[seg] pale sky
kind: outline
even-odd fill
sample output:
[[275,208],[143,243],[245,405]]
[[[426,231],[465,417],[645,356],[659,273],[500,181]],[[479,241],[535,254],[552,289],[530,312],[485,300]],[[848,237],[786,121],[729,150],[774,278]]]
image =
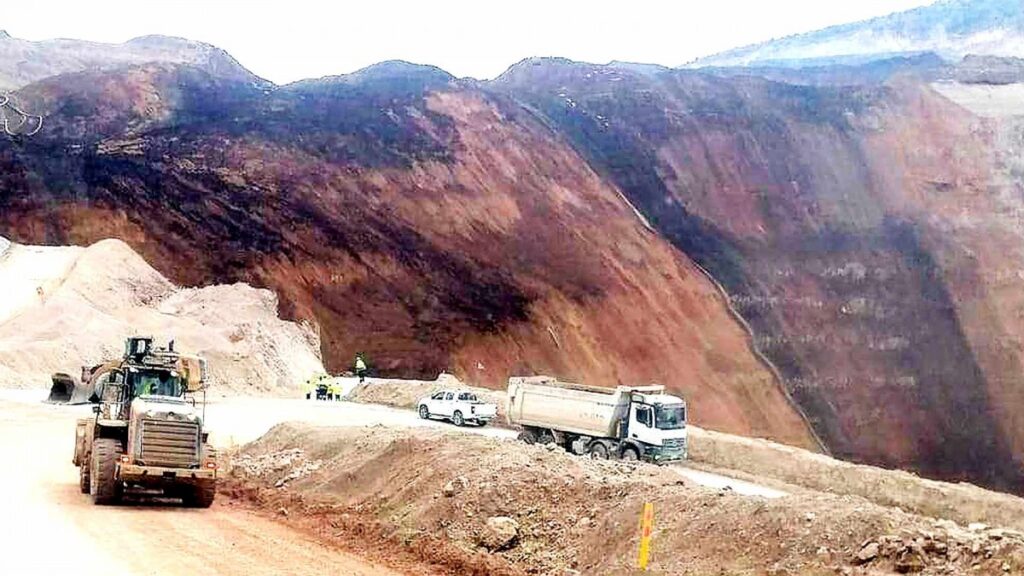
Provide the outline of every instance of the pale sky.
[[677,66],[704,55],[765,40],[926,5],[935,0],[680,0],[676,1],[524,0],[502,3],[484,0],[372,0],[360,2],[297,0],[263,1],[213,0],[34,0],[6,6],[0,19],[0,28],[19,38],[35,40],[63,37],[116,43],[147,34],[166,34],[204,41],[224,48],[254,73],[278,83],[349,72],[383,60],[398,59],[438,66],[459,77],[492,78],[526,56],[557,56],[597,63],[619,60]]

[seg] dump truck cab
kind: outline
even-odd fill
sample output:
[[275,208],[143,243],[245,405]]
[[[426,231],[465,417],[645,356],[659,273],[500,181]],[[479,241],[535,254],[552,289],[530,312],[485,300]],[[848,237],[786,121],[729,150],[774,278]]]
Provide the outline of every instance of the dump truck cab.
[[152,338],[138,337],[126,340],[124,358],[118,363],[109,363],[86,384],[96,417],[78,421],[74,463],[79,466],[82,492],[91,494],[97,504],[116,503],[126,491],[137,490],[147,492],[160,491],[165,496],[181,498],[186,505],[208,507],[213,501],[217,476],[216,454],[208,444],[202,415],[191,394],[205,389],[205,361],[175,352],[172,342],[167,348],[156,348]]
[[640,457],[655,462],[681,460],[687,457],[686,403],[681,398],[663,393],[663,387],[657,386],[647,390],[640,388],[633,389],[630,394],[629,416],[626,429],[622,434],[626,441],[636,441],[644,452]]

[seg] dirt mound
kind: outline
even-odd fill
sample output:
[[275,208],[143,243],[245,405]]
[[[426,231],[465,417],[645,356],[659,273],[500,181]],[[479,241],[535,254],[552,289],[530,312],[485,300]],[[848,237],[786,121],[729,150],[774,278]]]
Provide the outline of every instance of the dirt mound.
[[[1024,530],[1024,498],[992,491],[967,483],[948,483],[926,479],[910,472],[855,464],[824,455],[762,439],[744,437],[707,430],[692,425],[688,427],[690,438],[690,458],[695,463],[733,472],[756,483],[774,480],[788,485],[812,490],[859,496],[879,505],[900,508],[913,513],[949,519],[966,524],[981,522]],[[372,380],[355,388],[348,399],[415,410],[417,400],[442,388],[465,388],[475,391],[482,399],[499,405],[499,417],[494,424],[503,425],[508,399],[502,392],[465,386],[453,376],[443,374],[435,381]]]
[[7,294],[0,305],[0,387],[48,387],[52,372],[78,373],[81,366],[121,356],[124,337],[133,334],[150,334],[162,339],[174,339],[179,349],[205,356],[209,361],[213,392],[266,392],[296,387],[313,373],[323,370],[317,336],[309,326],[281,321],[277,316],[277,299],[273,293],[241,284],[181,290],[157,272],[123,242],[109,239],[87,248],[13,246],[0,257],[0,280]]
[[651,574],[764,573],[774,574],[873,573],[877,570],[912,569],[925,574],[958,573],[1002,574],[1024,569],[1024,534],[980,526],[965,528],[947,520],[935,520],[872,504],[859,497],[812,493],[767,500],[689,486],[671,468],[587,460],[537,446],[456,433],[376,427],[363,429],[320,428],[290,424],[279,426],[235,456],[231,490],[342,547],[368,542],[386,543],[388,553],[408,558],[417,556],[448,574],[631,574],[637,545],[637,522],[644,502],[653,502],[656,510]]

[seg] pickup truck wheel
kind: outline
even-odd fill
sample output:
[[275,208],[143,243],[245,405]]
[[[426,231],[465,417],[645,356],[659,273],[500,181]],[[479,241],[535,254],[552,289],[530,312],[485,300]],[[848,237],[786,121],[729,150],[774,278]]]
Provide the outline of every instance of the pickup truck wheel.
[[422,419],[429,419],[430,414],[429,413],[428,407],[425,405],[421,405],[418,410],[419,417]]
[[604,443],[600,442],[595,442],[590,445],[589,451],[590,457],[594,459],[607,460],[609,457],[609,452],[607,447]]
[[465,420],[461,412],[462,411],[455,411],[452,420],[456,427],[461,427],[465,425]]
[[622,460],[627,461],[639,461],[639,455],[636,449],[632,447],[627,447],[622,451],[621,456]]
[[484,427],[487,425],[488,421],[486,420],[478,420],[477,423],[479,427]]
[[95,504],[102,505],[114,504],[120,501],[122,493],[122,487],[116,476],[117,463],[124,451],[122,443],[117,440],[106,438],[95,439],[92,452],[90,476],[90,490]]

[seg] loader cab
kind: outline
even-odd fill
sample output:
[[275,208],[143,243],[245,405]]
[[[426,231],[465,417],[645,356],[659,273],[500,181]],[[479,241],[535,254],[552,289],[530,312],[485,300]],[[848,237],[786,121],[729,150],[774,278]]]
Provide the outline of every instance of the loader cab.
[[125,379],[131,398],[146,396],[154,396],[168,398],[179,398],[183,396],[186,390],[185,384],[182,377],[176,371],[144,368],[130,367],[125,372]]

